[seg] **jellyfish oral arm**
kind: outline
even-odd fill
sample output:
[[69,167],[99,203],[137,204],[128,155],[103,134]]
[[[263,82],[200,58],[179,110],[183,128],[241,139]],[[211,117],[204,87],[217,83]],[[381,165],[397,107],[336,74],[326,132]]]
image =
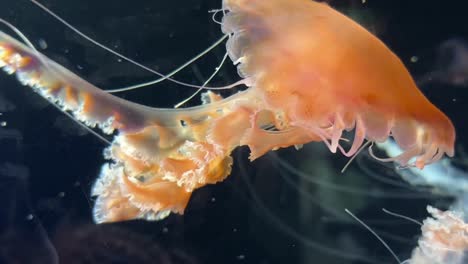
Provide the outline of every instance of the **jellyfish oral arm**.
[[[187,183],[189,186],[182,186],[183,180],[176,177],[188,178],[191,170],[199,169],[198,174],[205,174],[206,164],[211,164],[209,169],[215,170],[217,165],[212,163],[218,162],[219,166],[226,166],[217,170],[217,177],[229,173],[229,158],[221,157],[219,161],[213,161],[216,155],[208,157],[200,163],[185,160],[181,157],[198,153],[203,158],[203,152],[215,152],[212,147],[201,144],[189,144],[199,137],[204,137],[206,124],[213,111],[220,111],[225,103],[211,109],[196,108],[188,111],[156,109],[129,102],[102,91],[36,51],[32,50],[0,31],[0,64],[5,72],[16,75],[21,84],[31,87],[45,98],[57,105],[64,111],[70,112],[78,120],[91,127],[98,127],[108,134],[118,131],[112,143],[105,152],[106,158],[110,159],[110,163],[103,166],[101,176],[95,185],[93,193],[98,196],[95,212],[95,217],[98,222],[122,220],[132,218],[157,218],[171,211],[182,213],[193,189],[197,186],[203,185],[205,181]],[[180,164],[183,171],[179,173],[175,170]]]
[[169,109],[153,108],[126,101],[103,91],[82,79],[38,52],[27,47],[0,31],[0,64],[7,73],[16,75],[21,83],[30,87],[47,99],[60,107],[64,111],[71,113],[76,119],[91,127],[97,127],[107,134],[116,134],[111,144],[104,152],[105,158],[110,161],[102,167],[101,173],[92,190],[93,195],[97,197],[94,212],[96,222],[106,222],[140,218],[151,220],[163,218],[171,212],[182,213],[193,191],[207,184],[219,182],[230,174],[232,161],[230,154],[233,149],[240,145],[249,145],[252,150],[251,159],[255,159],[270,150],[314,140],[301,130],[292,128],[284,131],[270,131],[263,128],[280,126],[280,118],[270,111],[263,110],[262,101],[258,99],[254,90],[243,91],[225,99],[211,92],[202,95],[204,104],[196,107],[181,109]]

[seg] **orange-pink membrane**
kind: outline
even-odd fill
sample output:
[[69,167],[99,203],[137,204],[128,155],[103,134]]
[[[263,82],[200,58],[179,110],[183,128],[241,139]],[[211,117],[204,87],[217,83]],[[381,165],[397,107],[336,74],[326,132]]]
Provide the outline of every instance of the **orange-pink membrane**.
[[[275,0],[271,1],[251,0],[224,0],[224,7],[230,11],[223,20],[223,31],[232,35],[228,43],[228,51],[233,61],[240,61],[239,70],[245,77],[253,79],[254,84],[251,88],[263,102],[267,110],[283,113],[286,122],[292,127],[298,127],[329,142],[330,148],[334,153],[338,147],[348,156],[354,155],[365,139],[372,141],[384,141],[389,135],[393,136],[405,153],[391,159],[405,166],[414,158],[413,165],[423,168],[425,164],[438,160],[445,153],[452,157],[455,137],[454,127],[449,119],[424,97],[400,59],[379,40],[358,24],[325,4],[307,0]],[[339,146],[343,130],[348,130],[355,128],[355,140],[348,153]]]
[[[414,165],[420,168],[439,159],[444,154],[453,155],[455,132],[450,120],[427,100],[419,90],[401,61],[380,41],[356,23],[326,5],[307,0],[224,0],[223,5],[227,13],[223,20],[223,30],[229,37],[227,48],[231,59],[237,63],[241,75],[250,88],[224,99],[210,92],[204,94],[204,105],[183,109],[169,109],[153,108],[133,103],[108,94],[37,52],[0,32],[0,65],[10,74],[15,72],[22,83],[32,87],[45,97],[70,112],[79,120],[92,127],[98,126],[106,133],[118,132],[104,154],[110,162],[104,165],[99,178],[93,188],[93,195],[97,197],[94,212],[96,222],[109,222],[140,218],[151,220],[160,219],[173,212],[182,214],[194,189],[224,180],[231,172],[232,159],[229,154],[238,146],[247,145],[251,151],[251,161],[271,150],[321,140],[334,152],[338,149],[348,156],[354,155],[363,145],[364,140],[383,141],[392,135],[404,151],[400,156],[389,158],[404,166]],[[343,131],[355,129],[355,138],[349,151],[345,151],[341,140]]]

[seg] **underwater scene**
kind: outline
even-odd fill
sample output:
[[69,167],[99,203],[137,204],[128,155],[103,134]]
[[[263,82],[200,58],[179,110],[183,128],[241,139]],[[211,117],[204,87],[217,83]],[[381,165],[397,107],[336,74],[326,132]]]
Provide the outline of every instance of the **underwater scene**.
[[0,0],[0,191],[0,264],[229,264],[340,264],[381,263],[468,264],[468,146],[466,114],[468,107],[468,30],[464,1],[310,0],[189,0],[177,1],[143,0],[126,1],[58,0]]

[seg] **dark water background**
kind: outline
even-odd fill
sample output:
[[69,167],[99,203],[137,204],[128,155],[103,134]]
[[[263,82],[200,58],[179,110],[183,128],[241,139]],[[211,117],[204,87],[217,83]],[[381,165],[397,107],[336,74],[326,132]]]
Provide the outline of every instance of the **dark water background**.
[[[6,122],[0,131],[0,196],[3,203],[0,210],[0,263],[53,263],[58,255],[61,263],[240,263],[396,263],[386,249],[365,229],[343,212],[348,208],[376,230],[402,259],[408,258],[417,241],[419,226],[382,213],[383,207],[419,220],[426,217],[425,207],[428,203],[445,209],[450,203],[450,199],[405,185],[389,164],[380,164],[363,155],[343,174],[338,173],[347,161],[339,155],[332,155],[319,143],[309,144],[303,150],[286,149],[269,154],[252,163],[248,162],[248,150],[243,148],[235,152],[235,164],[232,175],[222,183],[195,191],[184,216],[173,215],[159,222],[132,221],[123,223],[95,225],[92,221],[93,198],[89,196],[90,189],[104,161],[102,155],[103,143],[71,122],[62,114],[29,89],[19,85],[15,78],[1,74],[0,79],[0,121]],[[452,119],[458,131],[457,156],[462,165],[467,100],[468,52],[463,38],[468,38],[466,11],[462,1],[403,1],[369,0],[364,5],[359,1],[336,1],[330,4],[353,17],[377,35],[402,58],[426,95]],[[220,1],[187,0],[179,1],[142,1],[43,0],[42,2],[85,33],[120,52],[165,74],[207,47],[221,36],[220,28],[206,11],[222,7]],[[97,86],[111,88],[151,80],[154,76],[105,52],[84,40],[26,0],[0,0],[0,17],[13,23],[35,43],[45,42],[47,46],[43,53]],[[120,95],[127,99],[156,107],[171,107],[194,91],[168,82],[148,88]],[[225,46],[221,46],[176,76],[181,80],[200,85],[212,72],[224,54]],[[211,85],[223,85],[239,80],[235,69],[229,61],[221,70]],[[288,162],[296,171],[288,170],[281,162]]]

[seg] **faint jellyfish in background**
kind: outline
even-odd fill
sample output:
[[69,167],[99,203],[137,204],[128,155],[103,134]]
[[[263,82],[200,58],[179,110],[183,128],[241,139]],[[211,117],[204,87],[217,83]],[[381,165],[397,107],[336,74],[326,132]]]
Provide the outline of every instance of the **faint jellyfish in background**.
[[56,252],[40,222],[34,216],[28,196],[27,184],[28,178],[28,169],[21,165],[17,165],[10,163],[5,163],[0,166],[0,197],[3,202],[0,211],[0,263],[8,263],[27,264],[31,263],[42,264],[54,264],[58,263],[58,258]]
[[435,66],[433,70],[423,76],[418,82],[421,86],[433,82],[447,84],[457,86],[468,86],[468,44],[464,39],[454,38],[445,41],[438,47],[436,53]]

